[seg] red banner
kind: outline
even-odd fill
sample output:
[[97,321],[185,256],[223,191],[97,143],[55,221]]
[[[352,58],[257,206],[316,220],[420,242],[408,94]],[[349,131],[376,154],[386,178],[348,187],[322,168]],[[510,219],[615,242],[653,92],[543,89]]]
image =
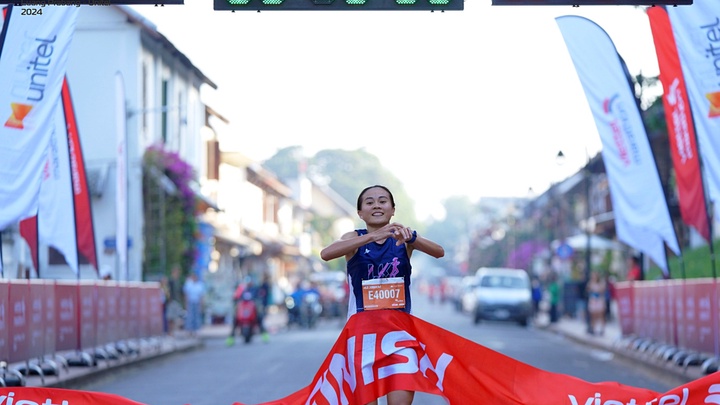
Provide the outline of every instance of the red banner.
[[[282,399],[265,403],[264,405],[347,404],[365,404],[394,390],[414,390],[442,396],[451,404],[533,405],[622,404],[704,405],[708,403],[718,403],[718,376],[710,375],[664,393],[629,386],[614,382],[590,383],[572,376],[544,371],[487,348],[401,311],[383,310],[355,314],[351,317],[333,347],[308,386]],[[137,405],[138,403],[118,396],[91,392],[41,388],[0,388],[0,405],[5,405],[11,394],[15,404],[68,403],[75,405]]]
[[42,284],[43,304],[43,313],[44,319],[43,326],[44,330],[43,334],[44,338],[44,354],[50,354],[55,352],[56,336],[56,316],[55,293],[55,283],[51,281],[47,281]]
[[630,286],[632,286],[631,282],[617,282],[615,285],[615,294],[618,312],[618,316],[622,335],[627,336],[635,334],[634,315],[634,289]]
[[29,310],[30,304],[30,290],[27,281],[22,280],[18,281],[13,280],[9,284],[8,300],[9,328],[9,349],[8,362],[13,362],[22,361],[30,358],[30,326],[29,328],[30,316]]
[[695,228],[706,241],[710,241],[710,232],[708,211],[700,167],[700,158],[698,153],[695,129],[675,38],[667,11],[662,7],[649,7],[647,10],[660,70],[659,76],[664,88],[663,102],[667,125],[672,160],[675,171],[680,210],[685,223]]
[[94,282],[82,283],[78,285],[80,312],[80,337],[79,348],[82,349],[91,348],[97,345],[96,332],[97,327],[96,318],[96,305],[95,301],[96,287]]
[[37,215],[21,220],[19,226],[19,232],[28,245],[36,276],[40,277],[39,268],[38,233],[38,228]]
[[43,405],[47,404],[58,405],[91,405],[144,405],[142,404],[116,395],[103,393],[63,389],[18,387],[6,388],[0,387],[0,405],[10,405],[14,404],[31,405]]
[[78,287],[74,284],[58,282],[55,286],[55,311],[56,335],[55,346],[56,350],[80,350],[80,339],[78,330],[79,326],[78,307]]
[[81,147],[77,123],[67,78],[63,81],[62,94],[62,100],[67,128],[68,145],[72,178],[77,245],[78,252],[83,255],[92,266],[98,271],[97,255],[92,214],[90,203],[90,195],[86,175],[85,165]]
[[[9,356],[9,344],[10,328],[9,309],[8,311],[9,304],[9,300],[4,299],[0,299],[0,359],[7,359]],[[9,283],[0,283],[0,297],[9,297]]]
[[44,293],[43,289],[44,285],[41,280],[28,280],[28,288],[29,292],[28,299],[28,352],[27,354],[29,358],[39,358],[45,354],[44,349],[45,344],[44,335],[45,328],[44,323],[45,319],[44,308]]
[[683,284],[676,287],[677,295],[676,301],[678,318],[677,327],[680,332],[678,343],[680,347],[691,348],[708,353],[716,353],[716,333],[717,311],[712,309],[717,307],[718,303],[713,301],[717,294],[715,290],[717,286],[704,280],[686,280]]

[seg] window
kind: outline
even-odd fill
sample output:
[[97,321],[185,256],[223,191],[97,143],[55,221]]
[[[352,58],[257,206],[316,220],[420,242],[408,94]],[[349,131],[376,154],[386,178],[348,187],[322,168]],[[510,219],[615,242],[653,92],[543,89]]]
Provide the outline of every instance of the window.
[[168,100],[169,96],[168,93],[169,89],[169,85],[168,80],[164,79],[162,82],[161,107],[162,105],[161,122],[161,133],[163,144],[167,144],[168,132]]

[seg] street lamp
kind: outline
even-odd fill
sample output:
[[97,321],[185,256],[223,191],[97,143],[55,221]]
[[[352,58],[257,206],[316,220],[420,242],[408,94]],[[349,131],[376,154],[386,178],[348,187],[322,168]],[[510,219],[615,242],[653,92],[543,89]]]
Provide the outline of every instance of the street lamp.
[[[586,236],[585,266],[584,277],[584,288],[586,288],[590,278],[591,266],[591,237],[594,230],[595,222],[592,217],[591,202],[591,182],[590,159],[586,149],[587,161],[586,165],[583,170],[583,174],[585,186],[585,200],[586,208],[584,229]],[[585,312],[587,331],[592,334],[593,331],[590,321],[588,305],[589,300],[585,299]]]

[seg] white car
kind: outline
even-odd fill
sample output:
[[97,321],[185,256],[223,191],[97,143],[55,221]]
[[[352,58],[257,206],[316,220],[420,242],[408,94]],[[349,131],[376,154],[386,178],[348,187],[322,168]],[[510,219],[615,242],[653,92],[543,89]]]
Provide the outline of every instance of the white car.
[[468,298],[464,304],[471,306],[466,310],[471,313],[475,325],[482,320],[514,321],[523,326],[527,325],[532,313],[531,283],[527,272],[521,269],[501,268],[479,268],[476,273],[476,282],[472,292],[472,301]]

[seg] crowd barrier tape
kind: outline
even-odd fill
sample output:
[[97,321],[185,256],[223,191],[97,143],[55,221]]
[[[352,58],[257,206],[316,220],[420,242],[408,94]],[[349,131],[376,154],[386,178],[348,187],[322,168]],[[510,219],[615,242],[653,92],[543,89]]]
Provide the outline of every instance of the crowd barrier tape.
[[0,361],[15,363],[51,355],[61,351],[84,351],[100,346],[129,339],[139,339],[163,335],[163,293],[157,282],[73,281],[32,279],[28,280],[0,280]]
[[620,325],[623,336],[636,336],[700,352],[718,354],[718,342],[720,342],[720,286],[715,278],[702,278],[704,279],[638,281],[632,282],[618,282],[615,286],[616,300]]

